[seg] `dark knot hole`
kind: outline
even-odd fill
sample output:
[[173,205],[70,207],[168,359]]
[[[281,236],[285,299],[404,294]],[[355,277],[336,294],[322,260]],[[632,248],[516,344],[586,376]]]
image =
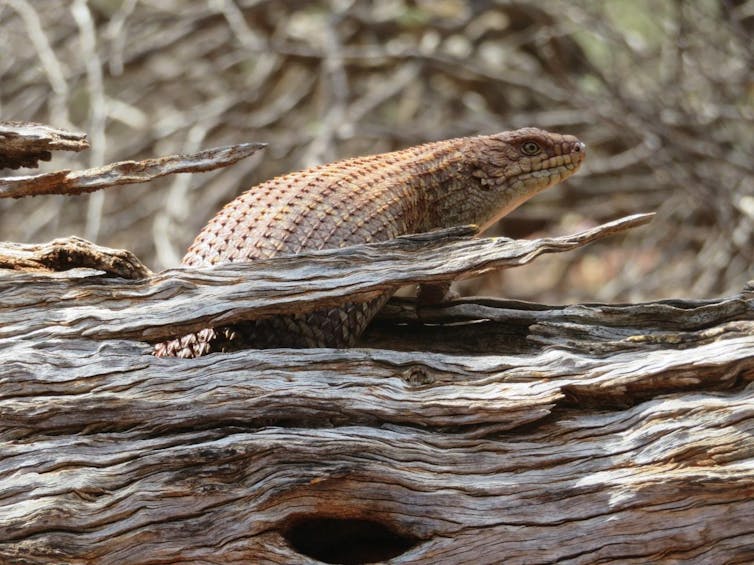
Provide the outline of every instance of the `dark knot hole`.
[[283,534],[285,538],[294,549],[302,554],[326,563],[349,565],[357,565],[383,561],[401,555],[416,545],[420,540],[412,536],[399,533],[380,522],[361,519],[345,519],[308,516],[296,520]]

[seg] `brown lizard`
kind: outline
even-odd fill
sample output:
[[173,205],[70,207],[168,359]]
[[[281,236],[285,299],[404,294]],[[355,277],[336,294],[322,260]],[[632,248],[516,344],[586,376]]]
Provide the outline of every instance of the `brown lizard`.
[[[181,263],[186,266],[203,267],[225,262],[247,261],[287,254],[386,240],[402,235],[467,224],[478,224],[482,231],[539,192],[571,176],[585,159],[585,145],[573,136],[550,133],[533,127],[503,133],[438,141],[388,153],[348,159],[281,176],[255,186],[225,206],[200,232]],[[244,347],[340,347],[352,345],[388,298],[389,294],[367,303],[351,303],[328,310],[239,323],[231,327],[211,328],[156,345],[154,354],[161,356],[195,357],[216,351],[227,351]]]

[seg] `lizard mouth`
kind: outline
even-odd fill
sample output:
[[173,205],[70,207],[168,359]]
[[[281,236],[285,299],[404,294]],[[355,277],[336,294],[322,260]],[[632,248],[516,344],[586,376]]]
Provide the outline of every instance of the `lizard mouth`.
[[570,177],[579,169],[584,159],[580,158],[573,161],[555,165],[550,167],[546,166],[538,170],[522,173],[511,179],[511,183],[521,188],[519,189],[532,190],[538,192],[545,189]]

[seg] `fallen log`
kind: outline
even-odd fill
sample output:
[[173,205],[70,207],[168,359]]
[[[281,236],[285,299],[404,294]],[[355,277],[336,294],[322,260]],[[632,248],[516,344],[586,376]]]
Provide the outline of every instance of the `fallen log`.
[[[242,351],[190,360],[154,358],[146,339],[162,339],[167,331],[188,331],[200,323],[321,307],[347,288],[363,295],[382,285],[409,282],[403,263],[412,252],[418,281],[452,276],[460,263],[445,260],[429,272],[422,263],[468,247],[478,270],[498,261],[478,251],[537,247],[537,243],[475,240],[448,234],[321,253],[319,262],[303,256],[196,271],[177,270],[132,281],[91,269],[53,273],[4,271],[0,279],[0,443],[0,560],[17,563],[157,563],[161,562],[364,563],[392,558],[390,563],[500,563],[685,560],[700,562],[746,561],[754,555],[754,458],[754,387],[754,287],[728,299],[556,307],[492,300],[461,300],[416,314],[412,301],[396,300],[356,349]],[[366,269],[377,250],[384,261],[377,270]],[[414,333],[417,350],[399,335]],[[356,264],[369,276],[353,275]]]

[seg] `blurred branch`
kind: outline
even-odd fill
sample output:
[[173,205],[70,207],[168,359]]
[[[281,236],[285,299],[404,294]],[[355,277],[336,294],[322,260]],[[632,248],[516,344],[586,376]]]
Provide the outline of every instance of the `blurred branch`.
[[52,121],[68,126],[70,119],[68,108],[70,94],[66,78],[67,72],[56,55],[49,41],[39,14],[27,0],[9,0],[10,6],[21,16],[30,39],[35,49],[41,65],[45,72],[53,93],[51,101],[53,107],[52,114]]

